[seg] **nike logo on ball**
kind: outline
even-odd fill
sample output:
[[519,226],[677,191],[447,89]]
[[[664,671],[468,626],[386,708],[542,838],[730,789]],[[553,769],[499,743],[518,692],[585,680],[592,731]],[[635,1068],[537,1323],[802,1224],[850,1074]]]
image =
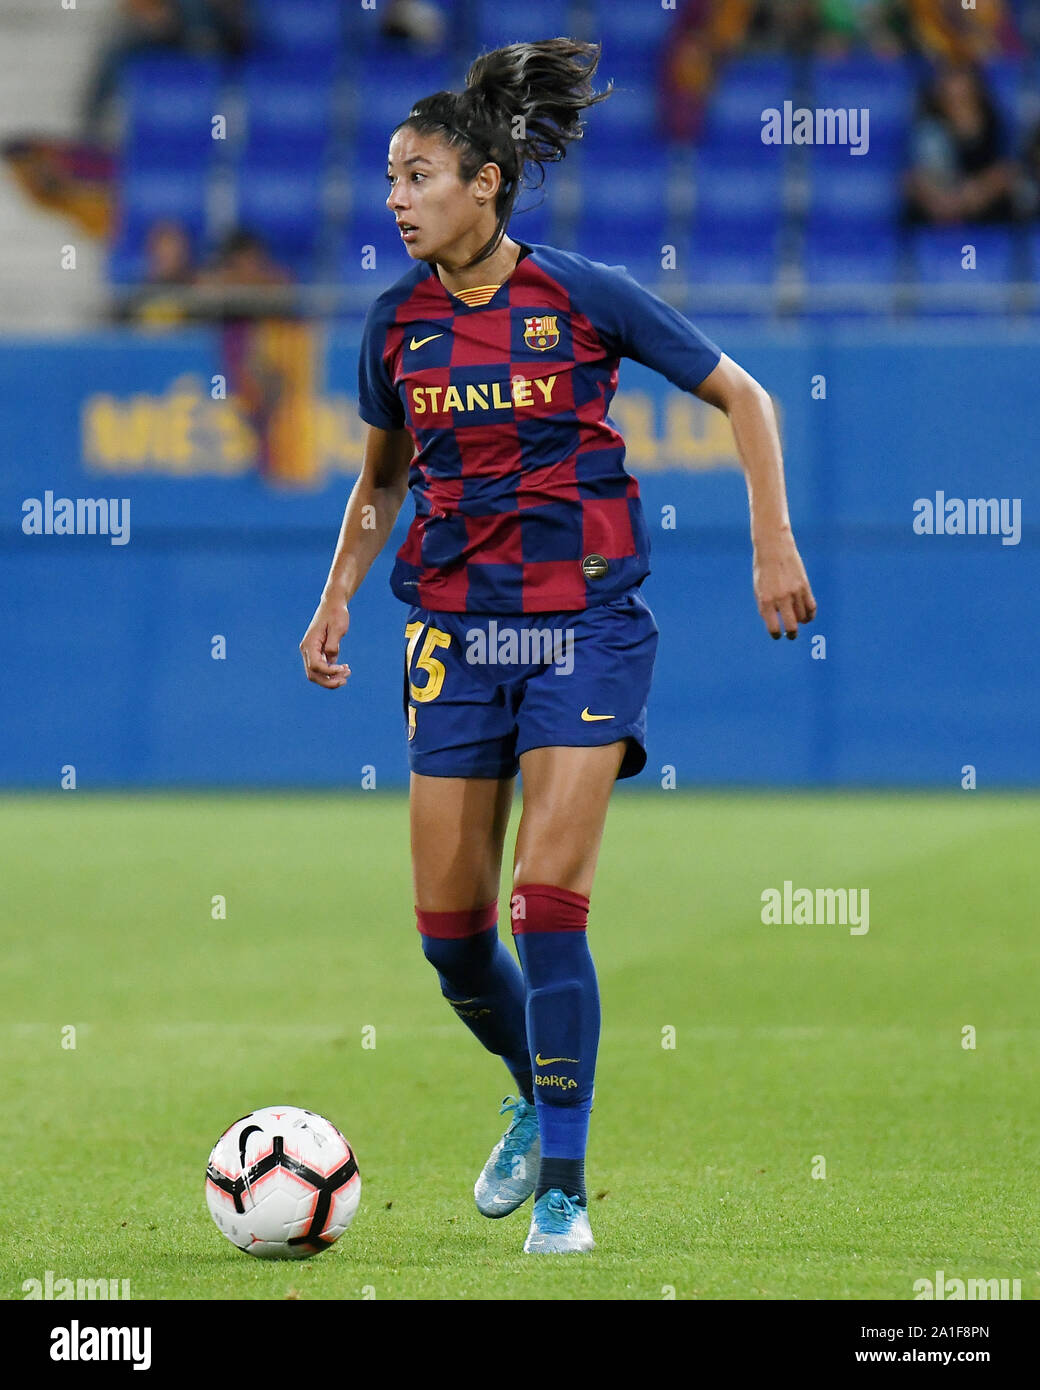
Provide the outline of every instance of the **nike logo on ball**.
[[591,714],[587,706],[581,713],[581,719],[586,722],[590,722],[613,719],[615,716],[611,714]]
[[438,333],[422,339],[417,339],[413,336],[410,343],[410,348],[413,350],[420,348],[427,343],[443,335],[443,333]]

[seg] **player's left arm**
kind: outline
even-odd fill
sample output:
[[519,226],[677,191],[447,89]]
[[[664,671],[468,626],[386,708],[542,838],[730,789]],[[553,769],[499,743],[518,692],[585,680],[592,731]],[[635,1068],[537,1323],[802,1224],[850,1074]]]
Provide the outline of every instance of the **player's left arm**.
[[571,286],[571,303],[590,316],[606,348],[618,357],[627,356],[661,373],[679,389],[690,391],[727,414],[731,422],[738,454],[747,480],[754,551],[753,581],[758,608],[769,632],[777,640],[781,635],[781,621],[788,638],[796,637],[799,623],[811,622],[817,609],[792,533],[787,504],[779,433],[773,405],[766,391],[675,308],[637,283],[623,268],[586,261],[580,282]]
[[781,638],[781,624],[789,640],[797,637],[798,625],[813,621],[817,607],[792,532],[787,502],[781,446],[775,411],[769,393],[747,372],[724,353],[712,371],[693,391],[699,398],[723,411],[730,420],[748,491],[753,549],[753,585],[759,611],[773,639]]

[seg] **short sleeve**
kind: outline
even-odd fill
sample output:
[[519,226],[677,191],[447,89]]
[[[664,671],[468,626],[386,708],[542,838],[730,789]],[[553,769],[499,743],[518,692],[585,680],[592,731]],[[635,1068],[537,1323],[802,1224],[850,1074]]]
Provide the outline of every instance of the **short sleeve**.
[[721,349],[696,328],[684,315],[636,282],[623,267],[600,265],[594,303],[584,309],[612,352],[619,357],[627,357],[655,370],[682,390],[693,390],[714,370],[722,355]]
[[405,427],[405,418],[403,406],[391,380],[384,356],[389,322],[386,310],[376,301],[369,310],[363,330],[359,361],[358,414],[367,423],[383,430],[395,430]]

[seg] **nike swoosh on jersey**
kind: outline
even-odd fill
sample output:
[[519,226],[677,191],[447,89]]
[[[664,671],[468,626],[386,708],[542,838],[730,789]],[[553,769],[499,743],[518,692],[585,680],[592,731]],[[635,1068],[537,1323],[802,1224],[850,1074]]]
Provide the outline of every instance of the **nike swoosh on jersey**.
[[538,1066],[545,1066],[562,1062],[567,1062],[576,1064],[580,1063],[580,1059],[576,1059],[565,1057],[542,1058],[536,1051],[535,1064]]
[[443,333],[438,333],[422,339],[417,339],[413,336],[410,343],[410,348],[413,350],[420,348],[427,343],[436,339],[443,335]]
[[615,716],[611,714],[591,714],[587,706],[581,713],[581,719],[586,722],[590,722],[613,719]]

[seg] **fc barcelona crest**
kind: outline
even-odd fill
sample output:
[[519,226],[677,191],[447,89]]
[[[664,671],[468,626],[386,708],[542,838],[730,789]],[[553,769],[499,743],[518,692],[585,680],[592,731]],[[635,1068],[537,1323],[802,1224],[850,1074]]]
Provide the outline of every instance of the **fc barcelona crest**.
[[558,345],[560,336],[557,324],[557,316],[547,316],[524,318],[525,327],[524,338],[526,344],[534,350],[545,351],[554,348]]

